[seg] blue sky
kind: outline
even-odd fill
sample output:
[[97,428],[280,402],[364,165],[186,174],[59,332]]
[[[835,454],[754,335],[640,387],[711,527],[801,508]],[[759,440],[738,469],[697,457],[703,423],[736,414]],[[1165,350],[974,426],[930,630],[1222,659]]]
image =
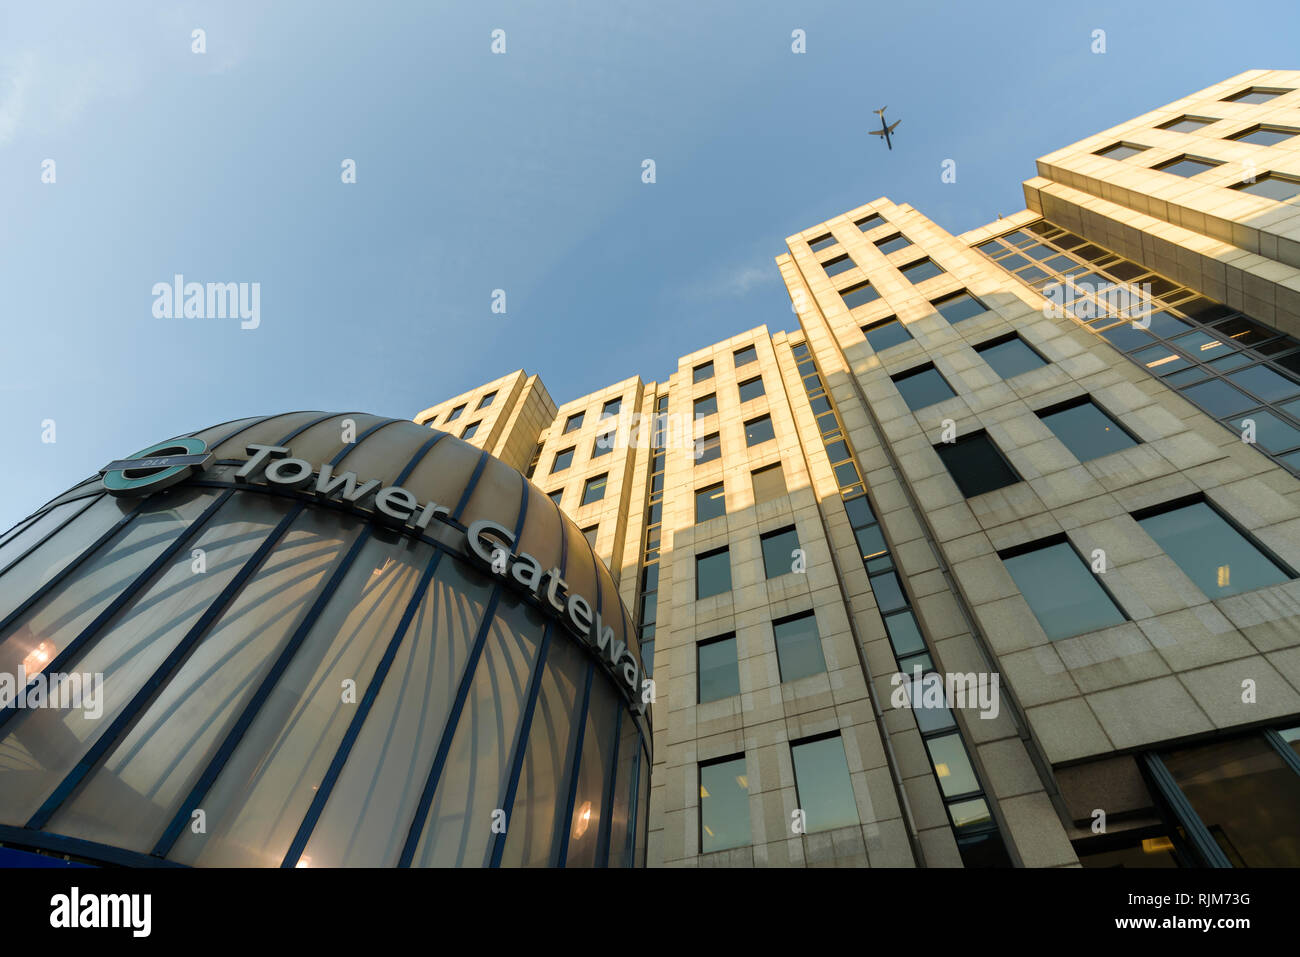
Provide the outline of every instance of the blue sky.
[[[1292,2],[1251,4],[1248,16],[1228,16],[1220,3],[876,3],[656,2],[68,4],[42,1],[0,8],[0,283],[3,294],[3,374],[0,378],[0,528],[108,462],[178,433],[241,416],[308,408],[405,416],[518,367],[540,374],[558,403],[632,375],[661,380],[683,354],[757,325],[789,329],[792,317],[774,262],[787,235],[880,196],[911,204],[949,230],[962,231],[1024,208],[1020,185],[1036,157],[1248,68],[1293,68],[1300,9]],[[236,319],[156,319],[152,287],[180,273],[189,281],[260,283],[260,326],[243,330]],[[901,124],[893,153],[865,133],[884,104]],[[1107,53],[1090,53],[1092,30],[1106,30]],[[957,160],[957,183],[941,183],[940,163]],[[506,315],[491,313],[492,290],[506,290]],[[807,53],[791,53],[793,29],[806,31]],[[506,30],[506,54],[489,50],[495,28]],[[343,160],[356,161],[357,183],[341,183]],[[656,183],[641,183],[643,159],[656,161]],[[191,52],[193,29],[206,31],[206,53]],[[43,160],[55,160],[55,183],[41,183]],[[55,421],[55,443],[42,442],[44,421]]]

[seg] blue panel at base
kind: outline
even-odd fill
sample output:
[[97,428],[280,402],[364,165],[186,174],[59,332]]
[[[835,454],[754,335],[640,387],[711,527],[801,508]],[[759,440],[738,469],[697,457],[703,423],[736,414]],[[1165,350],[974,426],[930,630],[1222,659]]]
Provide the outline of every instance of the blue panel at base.
[[53,856],[38,854],[7,847],[0,847],[0,868],[30,868],[91,867],[92,865],[80,862],[67,861]]

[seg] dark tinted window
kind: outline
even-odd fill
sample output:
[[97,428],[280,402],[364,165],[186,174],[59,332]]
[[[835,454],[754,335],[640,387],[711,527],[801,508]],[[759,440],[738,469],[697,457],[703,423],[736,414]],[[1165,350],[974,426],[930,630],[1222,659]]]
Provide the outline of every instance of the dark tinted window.
[[740,401],[744,403],[765,395],[765,388],[761,377],[757,377],[738,384],[738,388]]
[[1041,367],[1046,364],[1036,352],[1016,335],[976,346],[976,350],[990,367],[1003,379],[1009,379],[1028,371]]
[[704,703],[740,694],[736,641],[733,635],[698,643],[697,648],[698,702]]
[[567,434],[580,428],[585,414],[580,412],[569,416],[566,421],[563,432]]
[[716,394],[710,394],[694,400],[694,414],[698,417],[703,417],[712,415],[717,413],[717,403]]
[[874,244],[886,255],[907,247],[911,244],[909,240],[901,234],[897,234],[878,241]]
[[1300,180],[1294,180],[1271,172],[1257,177],[1254,183],[1241,183],[1232,188],[1255,195],[1279,201],[1288,200],[1300,193]]
[[1291,91],[1271,90],[1252,87],[1237,94],[1224,98],[1224,101],[1255,104],[1266,102],[1285,92]]
[[1276,584],[1289,579],[1290,575],[1204,501],[1140,517],[1138,522],[1147,532],[1209,598],[1215,599]]
[[693,370],[693,382],[698,383],[714,377],[714,369],[712,361],[710,361],[697,366]]
[[1049,638],[1055,640],[1112,626],[1123,622],[1126,618],[1099,583],[1090,569],[1067,542],[1059,542],[1003,558],[1004,565]]
[[696,459],[696,464],[701,464],[719,458],[721,453],[719,433],[712,433],[697,440],[695,445]]
[[590,526],[590,527],[583,529],[583,535],[594,550],[595,549],[599,526]]
[[893,346],[912,339],[912,337],[903,324],[895,318],[890,318],[863,328],[863,332],[866,339],[873,349],[878,352]]
[[1146,150],[1146,147],[1136,146],[1121,143],[1099,151],[1094,155],[1105,156],[1117,160],[1121,160],[1137,154]]
[[794,743],[791,748],[799,807],[804,813],[806,832],[811,833],[858,825],[860,821],[842,741],[838,733],[815,741]]
[[1134,439],[1111,418],[1090,400],[1038,413],[1041,419],[1081,462],[1088,461],[1137,444]]
[[879,294],[869,282],[862,282],[841,291],[842,299],[847,308],[852,309],[879,299]]
[[954,397],[955,393],[942,376],[932,365],[894,377],[893,381],[911,410],[916,410]]
[[812,611],[773,622],[773,629],[781,681],[786,682],[824,672],[826,668],[815,616]]
[[932,304],[945,318],[950,323],[957,323],[987,311],[987,307],[977,299],[966,292],[962,291],[936,300]]
[[799,549],[799,541],[795,528],[792,526],[760,536],[766,577],[773,578],[792,573],[794,569],[796,558],[795,552]]
[[734,363],[737,368],[756,361],[756,351],[755,347],[751,345],[738,350],[734,354]]
[[747,446],[754,446],[774,439],[774,428],[770,416],[765,415],[745,423],[745,431]]
[[853,268],[856,265],[848,255],[842,255],[826,261],[823,265],[826,275],[832,277]]
[[621,398],[615,398],[605,403],[602,409],[601,418],[617,415],[621,407]]
[[820,251],[828,248],[836,243],[835,237],[828,233],[809,241],[810,248],[814,251]]
[[1158,126],[1157,128],[1177,132],[1192,132],[1198,130],[1212,122],[1212,120],[1192,118],[1184,116],[1175,120],[1167,122]]
[[603,499],[605,493],[607,478],[607,474],[603,474],[587,480],[584,486],[583,496],[581,504],[586,505]]
[[751,841],[748,782],[744,755],[738,757],[700,765],[700,845],[702,853],[706,853],[749,845]]
[[695,522],[699,523],[726,514],[724,485],[720,483],[695,491]]
[[884,224],[885,220],[878,214],[873,213],[859,220],[855,221],[855,225],[864,232]]
[[591,458],[599,457],[613,450],[617,440],[617,430],[604,433],[596,437],[593,444]]
[[1157,165],[1153,169],[1185,177],[1190,177],[1214,168],[1221,164],[1184,156]]
[[696,600],[731,591],[731,578],[728,549],[724,548],[696,556]]
[[1271,146],[1300,134],[1300,129],[1272,126],[1258,125],[1252,128],[1227,138],[1256,145]]
[[899,270],[908,281],[915,284],[943,273],[942,269],[930,259],[927,258],[904,266]]
[[936,446],[936,451],[965,497],[971,497],[1019,482],[1020,478],[1005,460],[996,446],[986,433],[981,432],[959,439],[953,443],[946,443]]
[[560,505],[564,490],[561,488],[549,493],[548,496],[556,505]]
[[482,397],[478,405],[476,410],[481,410],[491,405],[497,393],[493,392]]
[[473,437],[477,431],[480,423],[476,422],[467,425],[460,436],[464,439],[468,439]]
[[448,423],[457,419],[461,416],[466,407],[465,405],[461,405],[454,408],[448,416],[446,420]]
[[552,465],[551,472],[552,474],[566,469],[570,467],[573,457],[575,449],[571,448],[556,452]]

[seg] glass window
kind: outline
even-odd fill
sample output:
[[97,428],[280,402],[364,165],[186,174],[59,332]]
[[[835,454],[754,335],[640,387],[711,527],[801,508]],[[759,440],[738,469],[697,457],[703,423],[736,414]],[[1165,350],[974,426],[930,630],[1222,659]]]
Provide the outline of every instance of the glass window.
[[1136,441],[1116,422],[1089,399],[1066,406],[1037,413],[1041,419],[1081,463],[1136,445]]
[[548,493],[548,496],[557,506],[561,504],[564,490],[561,488]]
[[1139,517],[1137,521],[1208,597],[1215,599],[1276,584],[1292,577],[1207,503],[1202,501]]
[[964,496],[968,498],[1020,482],[1020,477],[1005,460],[996,446],[986,433],[980,432],[959,439],[953,443],[945,443],[935,447],[938,454]]
[[712,433],[697,440],[695,446],[695,460],[697,465],[719,458],[721,453],[720,448],[720,433]]
[[822,264],[825,272],[828,277],[833,277],[855,267],[853,260],[846,254],[831,259]]
[[726,514],[724,487],[723,483],[719,483],[695,491],[695,520],[697,524]]
[[1282,452],[1300,445],[1300,431],[1270,411],[1261,409],[1251,413],[1243,418],[1234,420],[1231,426],[1246,435],[1247,423],[1251,423],[1255,433],[1255,442],[1266,451],[1274,453]]
[[1233,102],[1253,104],[1264,103],[1290,90],[1272,90],[1252,87],[1237,94],[1224,98],[1223,102]]
[[799,806],[803,811],[807,833],[859,825],[860,821],[842,741],[838,733],[818,740],[793,743],[791,747]]
[[1194,176],[1221,165],[1220,163],[1185,156],[1181,156],[1157,165],[1153,169],[1184,177]]
[[587,505],[603,499],[605,493],[607,478],[607,473],[587,479],[584,487],[581,505]]
[[1300,806],[1300,778],[1282,759],[1262,735],[1254,734],[1243,737],[1209,743],[1162,754],[1164,765],[1187,800],[1234,867],[1299,866],[1300,862],[1300,818],[1295,809]]
[[839,291],[846,308],[853,309],[879,299],[879,294],[870,283],[865,281]]
[[757,360],[755,345],[751,345],[735,351],[733,355],[735,368],[739,368]]
[[731,577],[728,547],[719,549],[696,556],[696,600],[731,591]]
[[1287,399],[1300,393],[1300,386],[1294,381],[1263,365],[1257,365],[1227,375],[1228,380],[1267,402],[1274,402]]
[[471,439],[476,433],[480,423],[474,422],[465,427],[461,435],[461,439]]
[[459,418],[466,408],[463,404],[454,408],[447,417],[446,422],[449,423]]
[[563,431],[564,435],[580,428],[583,422],[584,417],[584,413],[580,412],[569,416],[566,421]]
[[907,280],[914,284],[942,274],[943,270],[929,258],[926,258],[901,267],[900,271]]
[[698,688],[698,700],[701,704],[740,694],[736,640],[733,634],[701,642],[697,644]]
[[910,241],[906,237],[901,234],[894,234],[894,235],[878,241],[874,244],[879,248],[881,252],[887,255],[911,245]]
[[494,400],[497,393],[494,391],[483,396],[477,406],[475,411],[484,409],[491,405]]
[[891,643],[896,656],[900,658],[925,650],[925,643],[913,614],[909,609],[890,615],[884,619]]
[[787,494],[787,488],[780,462],[754,471],[751,475],[755,505]]
[[621,397],[607,401],[602,408],[601,419],[608,417],[618,415],[621,408]]
[[1055,640],[1116,625],[1126,620],[1124,614],[1098,582],[1095,576],[1067,541],[1059,541],[1051,544],[1029,548],[1010,556],[1003,556],[1002,561],[1049,638]]
[[705,417],[716,414],[718,410],[717,404],[716,393],[694,399],[694,413],[696,417]]
[[1265,146],[1271,146],[1300,134],[1300,129],[1295,129],[1284,127],[1261,125],[1257,125],[1245,131],[1226,138],[1231,140]]
[[987,307],[980,301],[965,291],[962,291],[933,301],[932,306],[951,323],[957,323],[987,311]]
[[779,671],[782,683],[827,671],[815,616],[812,610],[804,613],[773,622],[774,639],[777,651]]
[[772,578],[792,573],[797,556],[793,554],[799,550],[799,541],[795,528],[791,526],[760,535],[766,578]]
[[1120,143],[1104,149],[1097,151],[1095,155],[1104,156],[1116,160],[1122,160],[1137,154],[1148,149],[1145,147]]
[[932,364],[894,377],[893,381],[910,409],[917,410],[951,398],[956,394],[943,377]]
[[855,225],[863,232],[875,228],[884,224],[885,220],[878,214],[873,213],[859,220],[855,221]]
[[897,318],[892,317],[863,328],[863,333],[867,341],[875,351],[879,352],[898,344],[912,339],[911,335]]
[[593,525],[582,530],[584,536],[593,549],[595,548],[598,534],[599,526],[597,525]]
[[572,446],[571,448],[557,452],[554,458],[551,470],[551,474],[570,468],[575,450]]
[[927,739],[925,743],[945,798],[970,793],[979,790],[979,784],[959,735],[953,734]]
[[745,423],[745,433],[747,446],[754,446],[774,439],[774,428],[770,415],[765,415]]
[[590,458],[595,458],[603,455],[613,450],[617,441],[617,429],[600,434],[595,438]]
[[809,245],[811,250],[815,252],[820,251],[835,245],[836,241],[832,234],[827,233],[810,241]]
[[749,798],[745,756],[737,757],[700,765],[700,846],[703,854],[751,844]]
[[740,400],[742,404],[765,395],[765,389],[763,381],[761,377],[755,377],[739,384],[738,388]]
[[708,361],[693,368],[693,382],[698,383],[713,378],[714,374],[713,361]]
[[[1219,378],[1210,380],[1183,390],[1184,396],[1214,416],[1222,418],[1239,413],[1258,404],[1257,401],[1239,391]],[[1187,370],[1199,376],[1201,370]],[[1171,383],[1175,377],[1170,377]]]
[[1160,125],[1156,129],[1167,130],[1177,132],[1193,132],[1210,123],[1216,120],[1206,119],[1184,116]]
[[1004,380],[1013,378],[1028,371],[1044,366],[1046,362],[1027,344],[1016,334],[998,339],[976,346],[975,349],[989,366]]

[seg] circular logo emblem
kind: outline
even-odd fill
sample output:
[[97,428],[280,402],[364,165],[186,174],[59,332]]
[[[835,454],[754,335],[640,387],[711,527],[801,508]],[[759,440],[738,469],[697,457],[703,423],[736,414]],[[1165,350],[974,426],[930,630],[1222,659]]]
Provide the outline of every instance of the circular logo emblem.
[[126,459],[113,461],[101,470],[103,488],[115,496],[128,496],[152,493],[180,482],[206,467],[212,456],[207,451],[206,443],[199,439],[186,437],[166,441],[147,448]]

